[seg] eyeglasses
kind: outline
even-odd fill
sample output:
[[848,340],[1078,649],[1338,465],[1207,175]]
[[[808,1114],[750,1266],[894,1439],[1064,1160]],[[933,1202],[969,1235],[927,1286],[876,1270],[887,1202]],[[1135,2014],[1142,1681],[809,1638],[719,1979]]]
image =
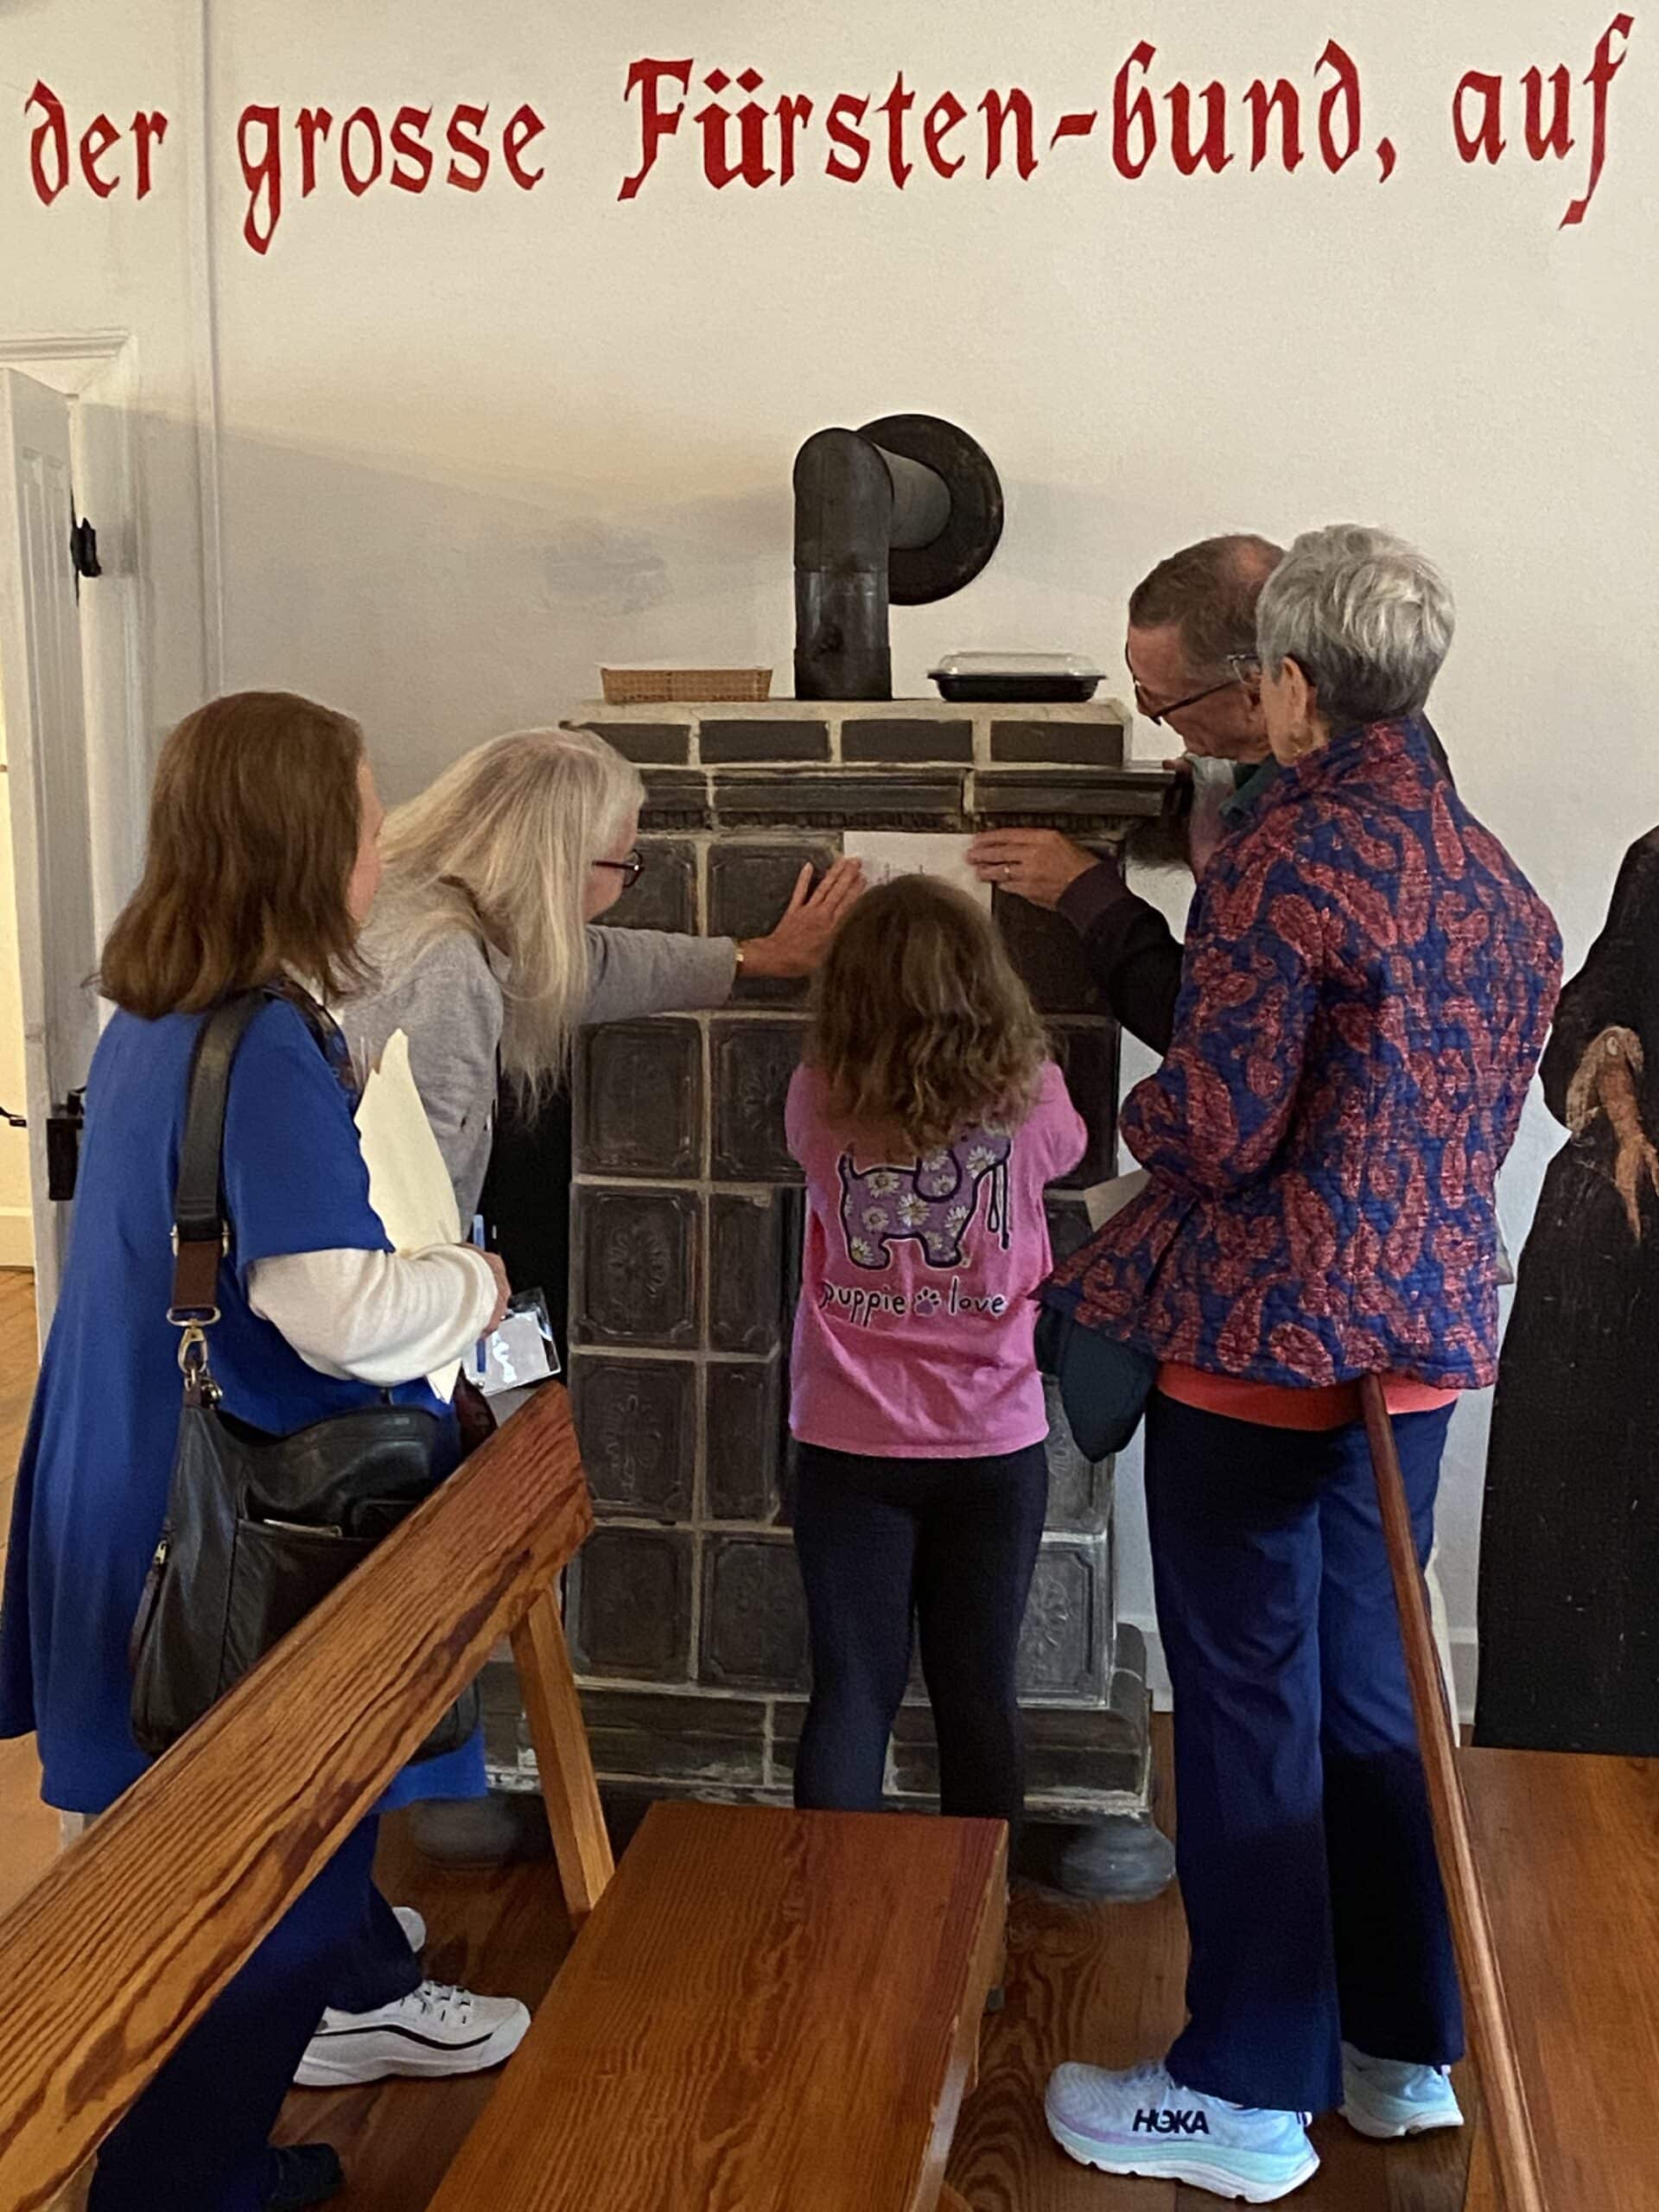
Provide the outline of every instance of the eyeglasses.
[[594,867],[618,873],[623,879],[622,887],[626,892],[640,878],[646,864],[645,855],[636,849],[621,860],[599,859],[591,863]]
[[1260,673],[1260,659],[1255,654],[1241,653],[1226,656],[1230,672],[1227,677],[1194,693],[1154,709],[1139,678],[1130,671],[1132,687],[1137,709],[1153,725],[1160,725],[1170,717],[1230,688],[1234,683],[1246,683]]

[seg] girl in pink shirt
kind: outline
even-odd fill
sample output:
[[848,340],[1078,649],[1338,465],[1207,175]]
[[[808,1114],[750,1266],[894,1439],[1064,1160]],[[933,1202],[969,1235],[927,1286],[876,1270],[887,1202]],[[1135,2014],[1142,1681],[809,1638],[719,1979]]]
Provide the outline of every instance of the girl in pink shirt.
[[1083,1156],[1087,1133],[1048,1054],[1044,1029],[988,917],[963,895],[914,876],[868,893],[843,925],[823,969],[804,1063],[792,1081],[785,1114],[789,1145],[805,1177],[809,1211],[791,1364],[791,1427],[799,1446],[792,1521],[811,1628],[814,1688],[796,1763],[795,1802],[804,1807],[874,1810],[881,1803],[887,1738],[907,1682],[914,1621],[938,1737],[942,1811],[1018,1821],[1024,1799],[1014,1659],[1046,1505],[1046,1411],[1033,1350],[1036,1290],[1052,1266],[1043,1190]]

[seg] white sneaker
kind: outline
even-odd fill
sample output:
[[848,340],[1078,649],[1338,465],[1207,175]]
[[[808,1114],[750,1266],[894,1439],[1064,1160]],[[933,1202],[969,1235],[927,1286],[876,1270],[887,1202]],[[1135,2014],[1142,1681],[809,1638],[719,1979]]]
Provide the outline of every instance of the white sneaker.
[[1465,2120],[1446,2069],[1372,2058],[1346,2044],[1343,2045],[1344,2088],[1343,2115],[1357,2133],[1374,2140],[1394,2140],[1436,2130],[1462,2127]]
[[1075,2160],[1105,2172],[1171,2180],[1254,2204],[1271,2202],[1289,2194],[1311,2178],[1320,2164],[1306,2132],[1307,2114],[1240,2107],[1176,2085],[1161,2063],[1117,2072],[1069,2063],[1057,2069],[1047,2085],[1046,2113],[1050,2133]]
[[424,1918],[416,1909],[406,1906],[398,1906],[393,1909],[394,1914],[413,1952],[418,1955],[425,1950],[428,1931]]
[[404,1999],[361,2015],[327,2011],[296,2075],[296,2087],[339,2088],[397,2076],[427,2078],[469,2075],[499,2066],[517,2050],[530,2025],[531,2013],[518,2000],[488,1997],[429,1980]]

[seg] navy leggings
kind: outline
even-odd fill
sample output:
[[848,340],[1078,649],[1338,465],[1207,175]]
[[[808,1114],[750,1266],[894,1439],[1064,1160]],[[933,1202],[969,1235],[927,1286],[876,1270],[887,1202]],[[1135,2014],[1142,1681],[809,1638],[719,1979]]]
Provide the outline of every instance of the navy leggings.
[[[1178,1866],[1191,1942],[1187,2028],[1169,2054],[1170,2074],[1181,2085],[1244,2105],[1320,2112],[1340,2102],[1342,2039],[1375,2057],[1445,2065],[1462,2056],[1462,2024],[1454,1961],[1371,1466],[1362,1423],[1321,1433],[1270,1428],[1198,1411],[1154,1393],[1147,1416],[1147,1493],[1160,1624],[1174,1694]],[[1395,1417],[1394,1427],[1421,1562],[1427,1557],[1449,1410]]]
[[938,1743],[941,1811],[953,1816],[1001,1818],[1016,1827],[1023,1808],[1022,1739],[1015,1680],[1018,1643],[1044,1522],[1048,1489],[1044,1446],[991,1458],[941,1460],[856,1457],[801,1445],[792,1522],[809,1612],[814,1686],[795,1765],[795,1802],[801,1808],[871,1811],[881,1807],[887,1740],[908,1681],[914,1623]]
[[257,2212],[262,2202],[267,2142],[302,2056],[346,1958],[373,1933],[371,1880],[377,1822],[365,1821],[258,1947],[108,2137],[99,2153],[87,2212]]

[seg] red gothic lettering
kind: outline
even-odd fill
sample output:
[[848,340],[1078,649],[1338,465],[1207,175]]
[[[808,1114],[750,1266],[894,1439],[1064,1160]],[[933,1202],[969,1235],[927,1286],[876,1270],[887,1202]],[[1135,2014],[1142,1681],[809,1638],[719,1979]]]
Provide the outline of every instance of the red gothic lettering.
[[888,167],[894,186],[902,191],[912,172],[913,166],[906,156],[905,127],[907,117],[914,104],[914,94],[906,86],[901,70],[886,101],[877,104],[878,111],[887,116]]
[[741,73],[737,80],[739,88],[752,96],[738,112],[745,180],[758,185],[769,180],[773,173],[765,162],[765,134],[768,117],[766,109],[753,99],[763,82],[760,73],[750,67]]
[[[316,149],[318,143],[327,139],[334,120],[331,111],[320,108],[301,108],[297,119],[302,153],[302,197],[309,196],[316,188]],[[277,111],[268,111],[276,118]]]
[[[1497,164],[1507,145],[1502,132],[1503,79],[1495,74],[1471,70],[1461,79],[1453,99],[1453,126],[1460,158],[1470,165],[1484,156],[1489,163]],[[1471,95],[1479,105],[1472,124],[1470,114]]]
[[871,105],[868,98],[842,94],[832,103],[826,122],[827,133],[836,150],[830,155],[826,164],[826,174],[834,180],[848,183],[858,183],[867,171],[872,152],[871,141],[861,127]]
[[[1144,173],[1155,150],[1157,137],[1155,111],[1150,95],[1143,83],[1130,99],[1130,70],[1137,67],[1144,77],[1156,56],[1156,48],[1144,41],[1135,48],[1115,79],[1113,103],[1113,160],[1120,174],[1133,181]],[[1129,141],[1131,127],[1140,131],[1139,156],[1131,153]]]
[[1215,175],[1222,172],[1233,158],[1226,150],[1225,90],[1219,82],[1211,82],[1202,94],[1207,115],[1203,144],[1194,147],[1192,138],[1192,95],[1185,83],[1178,83],[1167,94],[1172,111],[1171,155],[1180,175],[1190,177],[1205,164]]
[[1592,67],[1585,81],[1592,93],[1592,138],[1589,176],[1584,197],[1570,205],[1563,219],[1561,228],[1581,225],[1599,186],[1607,152],[1607,110],[1610,88],[1625,58],[1623,49],[1614,57],[1612,41],[1618,37],[1622,48],[1628,44],[1633,28],[1633,18],[1623,13],[1614,18],[1599,42]]
[[546,175],[544,167],[531,170],[524,167],[522,159],[524,149],[544,131],[545,124],[535,110],[526,104],[517,109],[505,127],[503,140],[503,156],[509,175],[520,188],[529,192]]
[[[626,83],[625,99],[640,92],[641,166],[623,181],[618,196],[624,200],[634,199],[656,164],[663,140],[677,133],[690,86],[693,64],[690,58],[683,60],[639,60],[631,65]],[[681,97],[670,109],[660,105],[658,93],[664,78],[678,85]]]
[[1268,135],[1271,118],[1276,110],[1281,122],[1280,156],[1286,172],[1294,174],[1304,159],[1300,124],[1300,99],[1296,88],[1281,77],[1269,93],[1264,82],[1259,79],[1251,85],[1245,96],[1252,115],[1252,173],[1258,169],[1268,157]]
[[[1315,73],[1329,67],[1335,72],[1335,79],[1321,99],[1319,124],[1321,154],[1328,170],[1337,175],[1353,157],[1359,149],[1362,126],[1362,103],[1358,72],[1351,58],[1334,39],[1326,45]],[[1345,110],[1346,144],[1339,148],[1336,138],[1335,124],[1338,106]]]
[[446,140],[453,156],[447,172],[447,182],[459,189],[475,194],[482,188],[488,173],[491,157],[480,136],[487,118],[488,107],[459,103],[452,113]]
[[82,136],[79,148],[80,168],[88,187],[99,199],[106,200],[118,189],[118,179],[103,177],[97,164],[110,149],[119,143],[122,134],[105,114],[99,114]]
[[813,101],[808,97],[786,95],[779,99],[778,111],[780,130],[779,186],[791,182],[796,172],[797,160],[797,132],[810,122],[814,111]]
[[1014,87],[1006,95],[988,91],[979,106],[986,119],[987,145],[987,177],[994,177],[1002,166],[1006,128],[1011,121],[1014,130],[1014,164],[1020,181],[1028,181],[1038,165],[1034,149],[1034,117],[1032,99],[1027,92]]
[[[740,157],[735,165],[728,159],[728,129],[732,116],[718,98],[734,81],[725,71],[715,68],[703,78],[704,86],[718,96],[694,116],[702,135],[702,166],[708,182],[719,190],[739,180],[754,189],[770,181],[774,173],[765,162],[765,110],[751,100],[738,112]],[[758,73],[747,70],[736,81],[743,91],[753,92],[762,81]]]
[[43,206],[50,206],[67,187],[71,172],[67,116],[60,100],[42,81],[37,80],[25,105],[25,113],[37,107],[41,111],[41,120],[32,133],[30,150],[31,176],[35,193]]
[[1544,82],[1542,71],[1535,67],[1523,74],[1522,82],[1525,97],[1525,139],[1530,159],[1539,162],[1550,154],[1563,159],[1575,143],[1570,128],[1571,75],[1564,64],[1554,71],[1550,80],[1553,96],[1552,117],[1547,129],[1542,119]]
[[166,115],[157,111],[135,113],[132,125],[137,148],[136,198],[142,200],[148,196],[152,188],[152,148],[160,146],[165,139],[168,125]]
[[[283,203],[280,146],[280,113],[275,106],[251,105],[244,110],[238,120],[237,139],[239,161],[249,198],[243,226],[245,239],[254,251],[262,256],[267,253],[281,218]],[[255,130],[262,135],[257,158],[251,142]]]
[[399,108],[391,130],[391,143],[396,156],[389,180],[393,187],[416,195],[424,192],[430,181],[435,160],[432,150],[423,141],[434,111],[406,105]]
[[[339,147],[342,178],[353,196],[360,197],[379,179],[384,165],[384,147],[379,122],[372,109],[361,105],[346,119]],[[353,156],[353,130],[366,128],[372,165],[364,173],[359,172]]]
[[924,123],[924,144],[931,168],[943,178],[953,177],[964,166],[965,156],[947,161],[941,151],[947,135],[966,119],[966,111],[952,93],[943,93],[928,111]]

